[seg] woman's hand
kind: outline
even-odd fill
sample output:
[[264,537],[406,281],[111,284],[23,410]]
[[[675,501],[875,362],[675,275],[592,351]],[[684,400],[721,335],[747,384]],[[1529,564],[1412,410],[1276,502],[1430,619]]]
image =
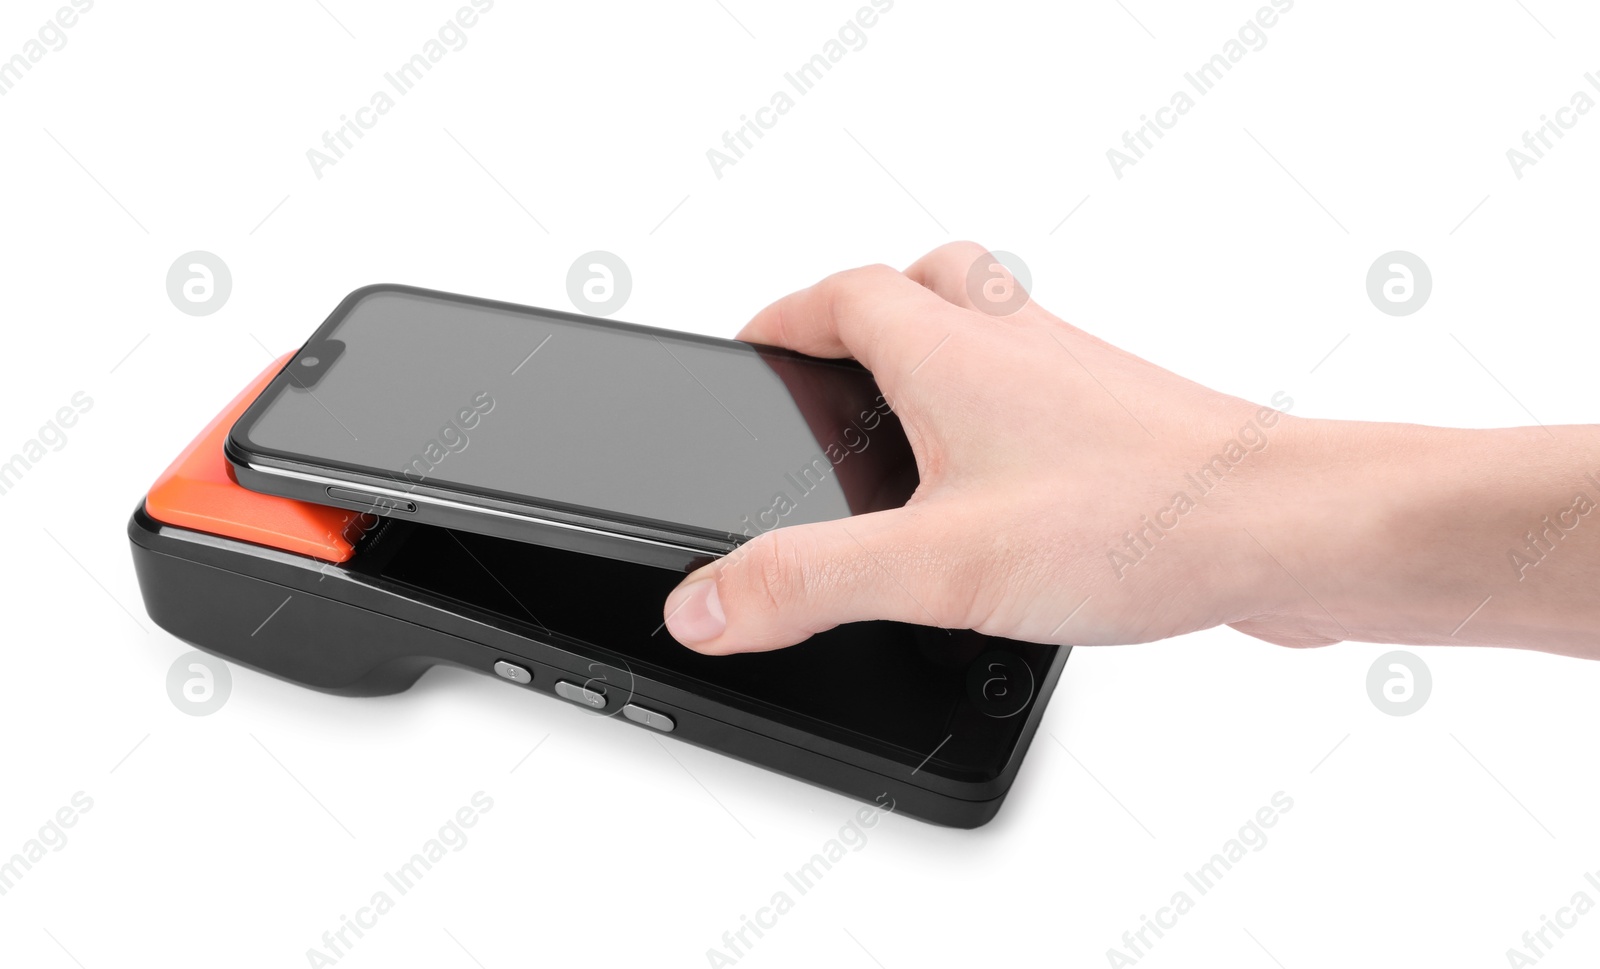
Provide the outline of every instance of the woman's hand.
[[[1111,346],[1007,290],[1017,282],[977,244],[957,242],[934,251],[902,273],[882,265],[846,271],[769,306],[739,336],[821,357],[854,357],[870,369],[905,427],[922,479],[913,499],[900,509],[768,531],[687,578],[665,603],[666,625],[677,640],[701,652],[724,653],[785,647],[843,622],[892,619],[1046,643],[1105,644],[1149,641],[1223,624],[1283,645],[1320,645],[1348,638],[1408,643],[1490,641],[1583,653],[1598,622],[1593,593],[1583,593],[1585,615],[1550,616],[1544,603],[1557,592],[1532,595],[1507,561],[1506,546],[1555,505],[1570,506],[1587,453],[1600,470],[1594,427],[1473,431],[1299,419],[1286,414],[1294,402],[1280,391],[1266,407],[1213,391]],[[1569,556],[1575,592],[1600,574],[1600,540]],[[1512,459],[1530,471],[1499,490],[1485,488],[1484,471]],[[1480,601],[1499,594],[1503,606],[1454,631]],[[975,264],[989,288],[968,285]]]

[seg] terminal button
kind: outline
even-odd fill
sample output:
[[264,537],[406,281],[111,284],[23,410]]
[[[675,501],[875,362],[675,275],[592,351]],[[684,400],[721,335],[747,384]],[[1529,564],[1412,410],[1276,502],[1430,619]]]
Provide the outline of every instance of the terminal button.
[[607,699],[604,693],[586,688],[577,684],[567,681],[557,681],[554,687],[556,693],[563,698],[594,710],[602,710],[606,707]]
[[502,660],[495,663],[493,669],[497,675],[510,681],[525,685],[531,683],[532,679],[531,672],[525,668]]
[[671,732],[675,726],[673,719],[668,715],[633,704],[627,704],[622,709],[623,716],[632,721],[664,732]]

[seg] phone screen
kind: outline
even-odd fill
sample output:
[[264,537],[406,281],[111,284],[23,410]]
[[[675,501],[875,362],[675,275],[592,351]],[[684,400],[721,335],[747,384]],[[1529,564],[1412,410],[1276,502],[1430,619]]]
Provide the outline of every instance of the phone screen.
[[774,527],[834,519],[903,505],[917,485],[916,467],[902,428],[868,372],[852,363],[818,360],[768,348],[398,287],[379,287],[354,295],[329,319],[233,432],[246,449],[333,470],[346,469],[460,492],[507,498],[697,533],[748,538]]

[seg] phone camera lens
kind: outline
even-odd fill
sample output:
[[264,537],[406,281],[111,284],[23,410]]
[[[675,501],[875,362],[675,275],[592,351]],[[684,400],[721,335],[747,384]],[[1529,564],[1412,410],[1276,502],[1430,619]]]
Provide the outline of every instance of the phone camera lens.
[[301,365],[307,367],[315,367],[319,365],[320,359],[315,356],[307,356],[300,359]]

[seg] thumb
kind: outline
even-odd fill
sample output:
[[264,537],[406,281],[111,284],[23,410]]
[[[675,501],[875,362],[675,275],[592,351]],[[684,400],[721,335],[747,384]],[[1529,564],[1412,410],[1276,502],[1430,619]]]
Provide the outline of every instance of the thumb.
[[799,643],[811,635],[847,622],[882,619],[946,627],[965,621],[966,608],[957,608],[948,591],[950,570],[933,561],[941,545],[930,538],[909,510],[902,508],[832,521],[778,528],[750,540],[725,557],[690,574],[665,600],[665,625],[675,640],[699,652],[713,654],[769,650]]

